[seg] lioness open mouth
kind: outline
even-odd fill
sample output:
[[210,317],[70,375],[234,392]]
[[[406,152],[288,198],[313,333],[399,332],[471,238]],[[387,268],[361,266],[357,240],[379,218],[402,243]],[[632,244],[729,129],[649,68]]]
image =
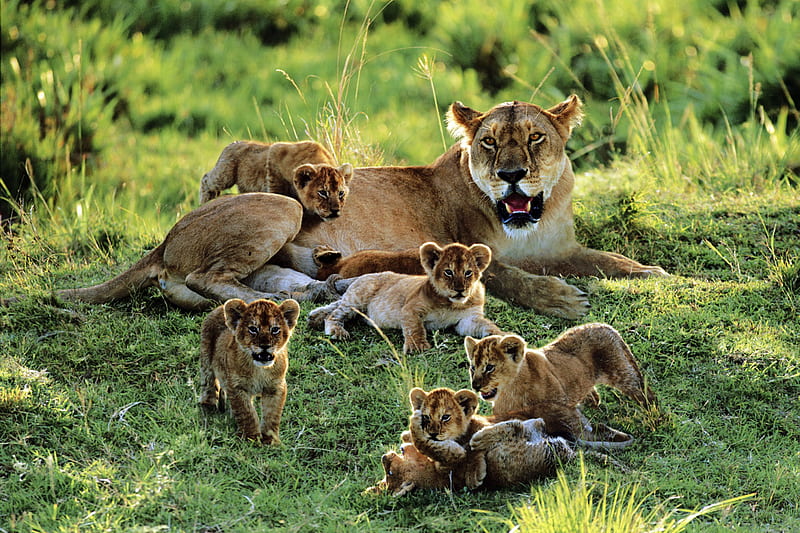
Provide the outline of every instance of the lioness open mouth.
[[541,219],[544,205],[543,191],[534,197],[529,197],[515,192],[497,202],[497,209],[498,215],[502,223],[508,225],[516,227],[522,227],[528,224],[535,224]]

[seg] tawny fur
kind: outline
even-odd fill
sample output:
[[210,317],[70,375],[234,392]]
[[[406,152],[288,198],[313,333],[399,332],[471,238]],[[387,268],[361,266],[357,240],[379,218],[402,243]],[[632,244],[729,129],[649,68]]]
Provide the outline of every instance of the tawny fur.
[[599,430],[595,434],[578,409],[578,405],[588,397],[592,397],[596,383],[616,388],[644,407],[656,404],[656,397],[647,387],[630,349],[616,330],[609,325],[594,323],[569,329],[553,342],[539,349],[528,349],[524,340],[517,335],[491,336],[478,340],[465,337],[465,347],[470,366],[471,383],[474,390],[493,405],[493,415],[500,418],[517,416],[519,412],[525,412],[531,417],[541,417],[546,421],[548,434],[563,436],[573,440],[630,440],[627,435],[598,424]]
[[[563,439],[549,437],[543,434],[544,423],[540,418],[523,421],[514,420],[487,426],[474,434],[469,442],[473,453],[481,453],[485,464],[485,476],[480,488],[505,488],[554,475],[557,467],[575,458],[575,453]],[[468,462],[463,462],[451,470],[444,470],[431,458],[423,454],[411,443],[401,445],[401,455],[391,451],[383,455],[382,462],[385,474],[383,479],[367,491],[373,493],[387,492],[395,496],[401,496],[415,489],[442,489],[459,490],[466,487],[472,465]]]
[[419,249],[419,259],[427,275],[414,276],[387,272],[365,275],[355,279],[340,300],[312,311],[309,316],[309,325],[319,329],[324,325],[325,333],[339,339],[347,339],[350,333],[344,327],[345,321],[359,311],[371,319],[378,328],[402,328],[404,339],[403,353],[426,350],[430,347],[425,330],[454,326],[458,334],[481,336],[500,333],[500,329],[484,316],[485,291],[479,277],[491,261],[491,252],[488,247],[478,244],[469,247],[456,243],[441,248],[434,243],[425,243]]
[[237,141],[224,148],[214,168],[202,177],[200,189],[200,202],[204,203],[219,196],[220,192],[236,185],[240,193],[253,192],[267,192],[289,196],[299,201],[308,214],[316,215],[325,220],[339,216],[349,191],[348,184],[353,174],[353,167],[348,164],[337,166],[329,153],[322,145],[311,141],[264,143],[253,141]]
[[400,251],[372,250],[363,250],[342,258],[341,253],[326,246],[318,246],[313,251],[314,260],[318,267],[316,278],[323,281],[332,275],[337,274],[344,278],[353,278],[364,274],[389,271],[404,274],[424,275],[424,270],[419,260],[419,251],[417,247]]
[[112,279],[91,287],[61,290],[56,293],[65,299],[96,303],[103,303],[126,297],[140,289],[158,286],[167,300],[186,310],[205,310],[233,297],[249,301],[261,298],[282,299],[286,292],[299,299],[312,300],[339,298],[327,283],[317,281],[302,273],[278,268],[267,264],[300,230],[303,217],[302,206],[295,200],[281,195],[262,193],[251,193],[220,198],[207,203],[190,212],[175,224],[161,244],[126,271]]
[[[200,357],[202,393],[199,405],[210,410],[222,410],[227,397],[240,434],[243,438],[258,441],[264,444],[278,444],[280,423],[287,393],[286,374],[288,367],[288,343],[299,316],[300,308],[295,300],[286,300],[279,305],[269,300],[257,300],[249,304],[233,298],[210,313],[202,324]],[[252,400],[259,395],[262,410],[260,422]]]

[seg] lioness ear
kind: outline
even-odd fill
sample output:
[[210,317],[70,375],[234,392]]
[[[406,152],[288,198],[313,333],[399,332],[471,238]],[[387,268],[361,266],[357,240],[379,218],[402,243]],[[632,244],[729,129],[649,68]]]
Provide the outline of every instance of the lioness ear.
[[455,399],[461,407],[467,418],[471,417],[476,412],[479,402],[477,394],[471,390],[465,389],[455,392]]
[[242,299],[231,299],[225,302],[223,309],[226,325],[231,331],[235,331],[248,305]]
[[301,189],[305,188],[308,183],[313,179],[316,174],[316,170],[312,164],[305,164],[296,168],[295,171],[294,184],[297,189]]
[[504,337],[499,341],[498,346],[501,351],[514,362],[519,362],[524,354],[526,345],[525,340],[516,335],[509,335]]
[[354,174],[354,170],[352,164],[346,163],[337,168],[340,174],[341,174],[345,182],[345,183],[349,183]]
[[475,132],[480,124],[481,113],[464,105],[460,101],[452,103],[447,114],[447,122],[448,130],[454,138],[458,140],[463,138],[470,144],[474,136]]
[[297,301],[291,299],[287,299],[280,304],[279,308],[289,328],[293,329],[297,323],[300,311],[300,307]]
[[558,126],[561,126],[560,132],[565,141],[569,138],[574,127],[580,125],[583,117],[583,113],[582,109],[583,105],[581,101],[577,95],[571,94],[569,98],[553,107],[547,111],[552,115]]
[[481,273],[487,268],[491,261],[492,255],[491,249],[487,246],[483,244],[473,244],[469,249],[475,259],[477,267]]
[[420,388],[413,388],[409,394],[409,398],[412,409],[415,411],[420,409],[424,401],[427,397],[427,393]]
[[432,275],[433,269],[440,258],[443,250],[435,242],[427,242],[420,246],[419,252],[421,263],[424,269],[428,275]]

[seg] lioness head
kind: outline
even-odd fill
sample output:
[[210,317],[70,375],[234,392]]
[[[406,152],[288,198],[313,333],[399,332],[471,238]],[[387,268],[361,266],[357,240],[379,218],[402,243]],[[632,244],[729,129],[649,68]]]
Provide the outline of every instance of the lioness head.
[[414,388],[408,393],[412,411],[420,411],[422,429],[430,440],[442,440],[457,439],[468,431],[471,417],[476,412],[479,401],[477,396],[474,392],[465,389],[455,392],[447,388],[441,388],[435,389],[428,393],[419,388]]
[[496,206],[497,215],[508,233],[512,235],[519,231],[532,231],[542,216],[552,191],[569,164],[564,148],[573,128],[580,123],[582,116],[582,103],[576,95],[548,110],[532,104],[515,101],[499,104],[484,114],[458,102],[452,103],[448,115],[448,125],[455,137],[462,139],[463,148],[469,152],[469,166],[473,181]]
[[482,244],[475,244],[469,247],[458,243],[449,244],[443,248],[432,242],[422,244],[420,248],[420,257],[422,265],[434,288],[440,295],[455,303],[464,303],[470,296],[473,289],[479,281],[482,273],[489,265],[492,256],[490,248]]
[[239,299],[230,299],[224,305],[225,324],[233,334],[236,341],[243,351],[251,355],[256,366],[268,367],[274,363],[276,353],[286,345],[297,322],[300,310],[299,305],[295,300],[286,300],[279,305],[269,300],[256,300],[249,304]]
[[338,217],[344,206],[349,189],[348,185],[353,175],[353,167],[348,163],[335,167],[325,164],[305,164],[296,168],[293,183],[297,191],[300,201],[306,209],[316,214],[324,220],[328,220]]
[[496,397],[500,388],[514,380],[525,357],[526,343],[522,338],[516,335],[492,335],[479,340],[466,336],[464,342],[465,348],[470,366],[469,370],[473,389],[480,394],[484,400],[491,401]]

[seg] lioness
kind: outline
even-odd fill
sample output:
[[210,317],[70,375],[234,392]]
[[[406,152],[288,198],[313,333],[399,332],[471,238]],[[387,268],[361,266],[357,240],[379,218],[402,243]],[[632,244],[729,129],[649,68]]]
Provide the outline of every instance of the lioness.
[[[280,422],[287,392],[285,376],[288,368],[288,353],[287,346],[300,312],[299,303],[290,299],[279,304],[266,300],[257,300],[249,304],[239,299],[231,299],[211,312],[202,324],[200,353],[202,393],[200,405],[207,409],[223,409],[226,395],[242,438],[257,440],[264,444],[278,444]],[[262,413],[260,425],[252,402],[254,396],[260,396]]]
[[453,326],[459,334],[483,336],[502,332],[495,324],[484,317],[485,290],[479,278],[491,261],[491,250],[480,243],[469,247],[456,243],[441,247],[431,241],[419,247],[419,259],[426,274],[417,276],[385,272],[365,275],[355,279],[340,300],[314,310],[309,315],[309,326],[316,328],[324,327],[326,334],[342,339],[350,336],[343,324],[357,310],[367,315],[378,328],[401,328],[404,336],[403,353],[430,349],[425,330]]
[[[241,281],[268,261],[314,276],[318,269],[313,259],[313,249],[321,244],[348,255],[364,249],[407,250],[426,242],[486,243],[493,251],[494,259],[486,274],[486,286],[494,295],[538,311],[575,319],[587,311],[586,294],[552,275],[582,275],[633,276],[667,275],[660,267],[643,265],[620,255],[584,248],[575,241],[571,203],[574,178],[564,145],[582,116],[580,100],[575,95],[547,110],[531,103],[507,102],[482,113],[456,102],[447,114],[450,130],[462,140],[429,165],[414,167],[372,167],[355,169],[346,210],[338,218],[325,222],[296,219],[294,206],[281,210],[274,202],[254,201],[234,195],[230,203],[219,203],[208,211],[193,211],[192,222],[204,221],[186,233],[187,221],[179,221],[168,237],[171,258],[186,257],[167,284],[168,297],[182,307],[196,308],[198,294],[212,281],[206,277],[210,267],[215,272],[213,286],[227,285],[226,294],[241,289]],[[227,255],[215,254],[213,265],[205,265],[198,253],[198,238],[205,248],[226,249]],[[96,292],[67,291],[60,294],[90,301],[103,301]],[[188,291],[185,299],[174,293]]]
[[549,434],[582,441],[617,441],[622,445],[630,443],[630,436],[599,424],[597,429],[591,427],[578,409],[579,404],[594,393],[594,386],[599,383],[615,387],[644,407],[656,404],[656,397],[650,389],[645,387],[644,380],[629,347],[615,329],[607,324],[585,324],[569,329],[551,343],[539,349],[528,349],[525,340],[516,335],[494,335],[478,340],[466,336],[464,343],[470,366],[469,370],[473,389],[485,400],[493,404],[493,417],[516,417],[519,412],[526,412],[529,416],[544,418]]
[[335,299],[346,289],[347,283],[338,285],[314,280],[305,274],[266,263],[301,229],[303,214],[301,205],[295,200],[281,195],[262,193],[250,193],[219,198],[197,208],[178,221],[159,245],[126,271],[112,279],[91,287],[60,290],[56,293],[63,298],[94,303],[103,303],[128,296],[134,291],[156,285],[169,301],[187,310],[205,310],[233,297],[249,301],[261,298],[282,299],[289,294],[299,300]]
[[236,185],[240,192],[267,192],[285,195],[298,200],[309,214],[316,215],[325,220],[339,216],[349,191],[348,184],[353,174],[353,168],[349,163],[337,167],[332,157],[322,145],[312,141],[264,143],[253,141],[237,141],[224,148],[214,168],[202,177],[200,189],[200,202],[204,203],[217,197],[221,191]]

